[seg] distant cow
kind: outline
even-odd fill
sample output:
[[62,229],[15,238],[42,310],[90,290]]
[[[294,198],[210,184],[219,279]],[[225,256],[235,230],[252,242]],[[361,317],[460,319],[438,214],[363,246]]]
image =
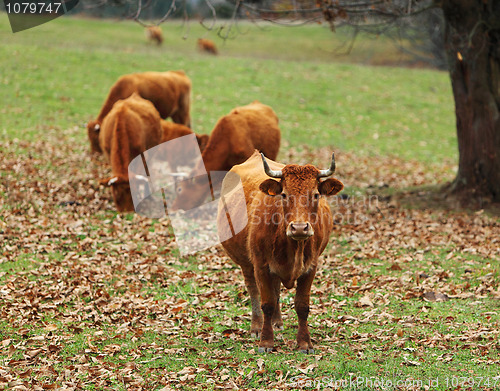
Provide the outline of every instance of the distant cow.
[[198,47],[200,51],[202,51],[215,55],[219,54],[216,46],[214,42],[208,39],[200,38],[199,38],[197,42]]
[[104,185],[111,186],[114,200],[118,211],[133,211],[134,207],[130,190],[128,170],[129,163],[137,156],[148,149],[158,145],[161,139],[162,132],[159,113],[151,102],[142,98],[135,93],[126,99],[117,101],[112,109],[104,119],[99,137],[100,147],[111,164],[112,177],[99,181]]
[[202,159],[188,176],[189,179],[179,182],[176,189],[177,195],[172,206],[172,210],[182,209],[187,210],[199,205],[203,202],[209,193],[209,189],[203,180],[197,181],[197,177],[211,171],[227,171],[236,164],[240,164],[250,157],[256,148],[272,158],[276,158],[279,150],[281,133],[278,124],[278,118],[272,108],[256,101],[251,104],[233,109],[229,114],[220,118],[210,136],[207,144],[202,154]]
[[99,133],[101,124],[105,117],[110,111],[116,101],[127,98],[135,92],[145,99],[151,101],[158,111],[162,118],[171,117],[174,122],[190,126],[190,104],[191,82],[183,71],[169,71],[165,72],[149,72],[129,74],[121,76],[111,88],[107,98],[102,107],[97,119],[88,123],[87,128],[89,138],[92,152],[102,153],[101,149],[99,145]]
[[156,45],[161,45],[163,41],[163,36],[161,28],[158,26],[150,26],[146,28],[145,32],[148,39],[149,40],[158,44]]
[[281,328],[283,324],[279,304],[280,284],[291,290],[296,284],[295,308],[298,318],[297,344],[300,350],[307,353],[314,352],[307,324],[310,290],[316,272],[319,256],[327,245],[333,226],[333,218],[325,197],[334,195],[343,189],[343,184],[335,178],[321,179],[331,176],[335,170],[335,162],[333,153],[330,169],[320,170],[311,165],[302,166],[293,164],[285,165],[267,160],[256,152],[243,164],[234,166],[231,171],[240,177],[246,201],[242,201],[233,193],[225,191],[233,186],[227,183],[232,176],[227,175],[223,183],[221,200],[232,209],[231,220],[233,225],[237,218],[248,217],[248,223],[242,231],[232,236],[227,234],[228,226],[224,219],[228,216],[219,202],[218,227],[222,238],[231,238],[221,243],[232,260],[241,267],[251,300],[252,310],[251,333],[260,335],[259,352],[267,352],[272,350],[274,345],[273,326]]
[[[187,165],[191,162],[192,158],[197,155],[198,151],[191,150],[192,145],[189,143],[184,143],[179,146],[180,150],[177,150],[175,156],[164,156],[165,161],[169,163],[169,165],[173,172],[177,171],[179,166]],[[162,132],[161,143],[167,142],[183,136],[193,134],[193,131],[189,128],[183,125],[174,123],[169,121],[161,120]],[[209,137],[207,134],[195,134],[200,152],[203,152],[207,144]]]

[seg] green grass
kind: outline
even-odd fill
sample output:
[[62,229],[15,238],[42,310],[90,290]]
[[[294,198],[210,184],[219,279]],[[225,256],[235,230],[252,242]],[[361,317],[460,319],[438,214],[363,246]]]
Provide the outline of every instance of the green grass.
[[[376,306],[373,320],[362,321],[370,310],[355,306],[362,294],[354,292],[334,297],[319,292],[331,273],[341,269],[324,270],[315,282],[312,301],[314,314],[310,319],[311,332],[318,352],[310,357],[294,351],[296,327],[292,293],[283,293],[282,298],[285,330],[277,334],[278,353],[256,356],[256,342],[247,335],[249,302],[240,285],[224,285],[225,275],[240,273],[234,265],[205,265],[194,258],[173,260],[171,270],[154,278],[145,279],[137,297],[146,302],[150,322],[134,323],[139,315],[125,305],[109,313],[93,304],[100,289],[109,292],[111,302],[130,295],[130,291],[112,291],[113,281],[99,280],[96,287],[82,293],[76,302],[62,305],[58,311],[49,311],[39,320],[34,319],[21,329],[4,323],[0,325],[3,339],[11,339],[12,346],[28,346],[27,350],[17,350],[9,357],[9,361],[23,360],[25,352],[44,347],[44,339],[50,339],[55,332],[60,342],[52,347],[58,358],[53,367],[55,375],[80,364],[85,369],[78,375],[85,389],[91,389],[94,381],[92,369],[110,368],[107,386],[113,389],[127,389],[121,370],[131,366],[131,374],[142,377],[151,389],[162,388],[158,372],[172,376],[181,371],[194,376],[183,382],[183,390],[205,383],[212,390],[212,372],[231,379],[245,379],[240,385],[252,389],[278,382],[286,374],[289,384],[300,379],[304,382],[358,379],[361,389],[368,390],[374,387],[363,387],[364,379],[402,381],[415,379],[427,382],[439,378],[440,386],[436,390],[446,390],[445,383],[455,376],[493,377],[497,375],[496,366],[476,364],[472,361],[480,357],[482,342],[460,341],[460,337],[472,332],[497,328],[498,314],[486,319],[484,314],[500,311],[498,300],[484,300],[480,304],[465,300],[423,304],[414,300],[397,300],[392,289],[383,285],[372,291],[373,295],[391,293],[389,304]],[[388,275],[397,279],[421,269],[421,265],[404,264],[403,270],[387,271],[390,262],[375,259],[376,267],[360,278],[360,284],[377,281],[378,277]],[[441,265],[451,274],[460,275],[464,266],[445,260],[443,254],[428,253],[428,274],[433,274],[432,261],[442,261]],[[161,315],[170,327],[162,328],[155,321],[164,300],[179,303],[168,316]],[[37,281],[40,290],[53,280],[38,273]],[[472,257],[478,268],[471,277],[478,277],[485,259]],[[182,276],[189,270],[197,271],[176,282],[171,279],[177,273]],[[117,319],[128,319],[127,326],[118,329],[114,323]],[[359,260],[343,267],[365,266],[367,262]],[[349,281],[343,277],[339,282],[339,288],[349,287]],[[388,313],[397,320],[386,321],[378,315]],[[307,375],[297,370],[311,365],[313,369]],[[487,351],[484,359],[495,359],[495,351]],[[47,384],[55,381],[54,374],[48,374]],[[208,276],[210,287],[199,283]],[[49,254],[46,259],[61,259],[58,255]],[[79,256],[91,256],[93,251],[84,251]],[[75,320],[74,304],[80,314]],[[340,306],[331,305],[342,300],[346,302]],[[408,324],[403,319],[416,319]],[[396,337],[400,328],[404,333]],[[108,320],[101,318],[106,312]],[[323,306],[319,300],[329,303]]]
[[[81,136],[76,141],[83,144],[86,138],[82,125],[97,114],[110,86],[121,74],[151,70],[184,69],[193,81],[192,112],[194,131],[209,134],[218,118],[236,106],[246,104],[256,99],[272,106],[278,114],[284,139],[292,145],[328,146],[343,150],[352,150],[370,156],[389,155],[435,163],[456,158],[456,137],[454,127],[453,104],[449,79],[447,73],[429,70],[376,67],[337,62],[338,56],[323,56],[324,46],[339,44],[346,33],[333,34],[322,26],[308,26],[301,29],[269,26],[264,30],[245,24],[245,33],[225,43],[212,36],[221,47],[221,56],[215,57],[199,54],[195,49],[196,37],[209,34],[199,26],[192,24],[187,40],[182,40],[182,25],[174,22],[163,25],[166,40],[161,48],[146,44],[141,27],[131,22],[104,21],[61,18],[33,29],[15,34],[10,33],[5,15],[0,16],[0,37],[4,43],[1,48],[3,97],[1,136],[5,139],[35,140],[50,129],[60,133],[72,126],[82,126]],[[380,46],[363,37],[358,45],[368,45],[378,53],[397,53],[386,42]],[[357,52],[346,59],[355,62],[363,61]],[[263,53],[272,58],[263,59]]]

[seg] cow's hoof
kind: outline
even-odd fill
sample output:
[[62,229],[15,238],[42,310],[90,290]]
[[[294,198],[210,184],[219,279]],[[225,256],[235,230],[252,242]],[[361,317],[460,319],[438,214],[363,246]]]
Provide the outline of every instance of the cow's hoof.
[[306,354],[314,354],[314,349],[310,348],[306,349],[300,349],[300,352]]
[[257,339],[259,338],[259,332],[251,332],[251,337]]
[[259,347],[258,349],[258,353],[269,353],[273,351],[273,347]]
[[279,331],[283,331],[284,329],[284,328],[283,324],[279,325],[274,325],[273,329]]

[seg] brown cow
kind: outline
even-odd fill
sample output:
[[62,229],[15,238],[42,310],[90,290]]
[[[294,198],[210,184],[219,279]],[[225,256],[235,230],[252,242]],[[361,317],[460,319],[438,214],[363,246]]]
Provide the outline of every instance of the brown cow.
[[111,88],[107,98],[102,107],[97,119],[88,123],[87,128],[89,138],[92,152],[101,153],[101,149],[99,145],[99,133],[101,124],[105,117],[110,111],[116,101],[127,98],[135,92],[145,99],[151,101],[158,111],[162,118],[171,117],[174,122],[190,126],[190,103],[191,81],[183,71],[169,71],[165,72],[149,72],[129,74],[121,76]]
[[[191,143],[184,143],[179,146],[180,150],[177,150],[175,156],[167,156],[163,159],[168,162],[172,171],[176,172],[179,166],[188,165],[190,162],[190,158],[197,155],[197,151],[193,151]],[[183,136],[193,134],[192,130],[186,126],[163,120],[161,121],[162,133],[161,143],[167,142]],[[205,134],[195,134],[200,151],[203,152],[208,142],[209,136]]]
[[[319,255],[324,251],[333,227],[333,218],[325,197],[336,194],[343,189],[343,184],[335,178],[321,179],[332,175],[335,169],[334,154],[329,170],[319,170],[311,165],[286,165],[268,161],[256,152],[243,164],[233,167],[224,180],[222,191],[224,206],[219,202],[218,226],[220,237],[229,239],[221,243],[232,260],[241,267],[247,289],[251,298],[252,311],[251,334],[260,334],[259,352],[267,352],[272,350],[274,345],[273,326],[281,328],[283,324],[279,305],[280,285],[282,284],[288,289],[297,287],[294,303],[299,323],[297,338],[298,348],[305,353],[313,352],[307,321],[309,310],[310,289],[316,272]],[[234,197],[234,193],[225,191],[235,186],[230,183],[231,172],[237,174],[241,181],[245,197],[244,201]],[[231,237],[227,232],[235,224],[236,219],[248,217],[247,226],[240,232]],[[232,211],[230,228],[225,221],[228,206]]]
[[274,159],[278,155],[281,134],[278,125],[278,118],[272,108],[256,101],[251,104],[233,109],[230,113],[219,119],[209,138],[207,145],[202,154],[202,158],[188,176],[190,178],[179,183],[176,188],[177,196],[171,207],[172,210],[182,209],[187,210],[199,205],[203,202],[209,193],[209,189],[201,178],[198,184],[196,177],[212,171],[227,171],[236,164],[240,164],[250,157],[256,148]]
[[151,102],[134,93],[126,99],[117,101],[112,109],[104,119],[99,137],[99,143],[102,150],[110,162],[113,176],[99,182],[104,185],[111,186],[114,200],[118,211],[133,211],[134,207],[129,183],[128,166],[133,159],[144,151],[157,145],[161,139],[161,119],[156,109]]
[[158,43],[157,44],[157,45],[161,45],[163,41],[163,36],[161,28],[158,26],[150,26],[145,29],[146,36],[150,41]]
[[202,51],[215,55],[219,54],[216,46],[214,42],[208,39],[200,38],[199,38],[197,42],[198,47],[200,51]]

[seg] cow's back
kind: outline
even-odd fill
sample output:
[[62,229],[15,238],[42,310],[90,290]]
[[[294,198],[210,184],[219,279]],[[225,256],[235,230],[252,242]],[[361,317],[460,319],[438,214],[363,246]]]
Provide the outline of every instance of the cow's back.
[[[278,125],[279,123],[278,117],[271,107],[254,101],[254,103],[234,109],[229,115],[246,130],[244,137],[252,142],[250,154],[256,149],[264,153],[265,156],[272,160],[276,159],[279,151],[281,137],[281,133]],[[237,148],[238,144],[232,147]]]
[[140,96],[145,99],[151,101],[158,111],[162,118],[166,118],[170,116],[173,111],[177,110],[178,104],[179,87],[172,80],[169,76],[169,72],[145,72],[143,73],[129,75],[129,82]]
[[167,71],[165,72],[148,72],[127,74],[120,77],[112,87],[97,119],[98,122],[102,122],[113,106],[118,100],[126,99],[135,92],[143,98],[152,102],[163,119],[173,115],[179,109],[189,110],[189,105],[191,86],[191,80],[181,71]]
[[254,103],[249,105],[236,108],[219,120],[213,130],[203,155],[203,161],[207,170],[228,170],[235,165],[243,163],[257,150],[263,152],[265,156],[275,160],[279,151],[281,135],[276,114],[270,107],[259,103]]

